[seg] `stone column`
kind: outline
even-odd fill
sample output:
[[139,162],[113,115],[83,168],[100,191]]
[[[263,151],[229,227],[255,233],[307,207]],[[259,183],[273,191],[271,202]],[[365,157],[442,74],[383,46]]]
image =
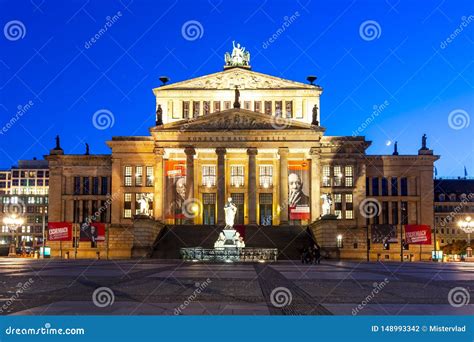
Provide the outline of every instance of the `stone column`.
[[311,162],[311,222],[316,221],[320,217],[321,213],[320,212],[321,208],[320,203],[320,195],[321,197],[320,188],[321,176],[320,171],[319,150],[313,146],[310,150]]
[[[194,194],[194,155],[196,154],[195,149],[191,146],[189,146],[184,149],[186,156],[186,199],[193,202]],[[185,220],[187,224],[193,224],[194,218],[190,217]],[[192,212],[188,214],[193,214]],[[185,208],[182,209],[186,210]]]
[[226,148],[216,148],[217,160],[217,222],[219,226],[225,224],[224,206],[226,202],[225,193],[225,160]]
[[154,219],[158,221],[164,221],[164,201],[165,187],[163,183],[164,173],[164,162],[163,158],[164,152],[164,148],[157,146],[155,146],[154,150],[155,158],[154,173],[153,178],[154,187],[153,210]]
[[286,147],[280,147],[278,151],[280,158],[279,168],[280,180],[279,184],[280,188],[280,196],[279,200],[280,208],[280,225],[288,225],[288,157],[289,149]]
[[257,175],[256,168],[256,156],[258,152],[257,148],[247,148],[248,160],[248,214],[249,222],[248,220],[249,225],[256,225],[257,223],[256,219],[257,205],[257,184],[256,173]]

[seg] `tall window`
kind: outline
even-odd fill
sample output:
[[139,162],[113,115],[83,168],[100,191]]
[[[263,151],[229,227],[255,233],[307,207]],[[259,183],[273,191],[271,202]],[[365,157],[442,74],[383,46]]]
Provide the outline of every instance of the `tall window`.
[[402,178],[401,179],[401,196],[407,196],[408,194],[408,182],[406,177]]
[[249,110],[251,110],[251,101],[244,101],[244,109]]
[[372,195],[375,196],[379,196],[379,179],[377,177],[373,177],[372,180]]
[[127,186],[132,186],[132,167],[130,166],[125,166],[124,175],[124,185]]
[[325,187],[329,187],[331,186],[330,173],[330,166],[328,165],[324,165],[322,169],[322,186]]
[[214,101],[213,104],[214,108],[214,112],[220,112],[221,110],[221,105],[220,101]]
[[398,225],[399,221],[398,204],[398,202],[392,202],[392,224],[397,225]]
[[388,182],[387,178],[383,177],[385,178],[382,178],[382,196],[388,196]]
[[93,195],[97,195],[99,192],[99,177],[93,177],[92,192]]
[[404,225],[408,224],[408,202],[401,202],[401,224]]
[[90,184],[89,177],[83,177],[83,194],[86,195],[90,194]]
[[210,113],[210,101],[203,101],[203,115],[206,115]]
[[154,170],[152,166],[147,166],[146,169],[146,186],[148,187],[153,186],[154,172]]
[[271,165],[260,165],[259,170],[259,182],[260,186],[264,188],[268,188],[272,186],[273,176],[273,166]]
[[188,119],[189,117],[190,105],[189,101],[183,101],[182,106],[182,118],[184,119]]
[[235,187],[239,187],[244,185],[244,166],[231,165],[231,186]]
[[348,187],[352,187],[353,185],[353,166],[349,165],[344,167],[345,173],[345,186]]
[[345,218],[348,219],[353,219],[353,194],[345,194]]
[[136,166],[135,169],[135,186],[142,186],[143,184],[143,167],[141,166]]
[[282,115],[282,101],[275,101],[275,115],[281,117]]
[[266,101],[265,100],[264,105],[265,114],[272,115],[272,102],[270,101]]
[[132,214],[131,207],[131,201],[132,197],[131,193],[125,193],[124,196],[124,218],[131,218],[131,212]]
[[398,181],[397,177],[392,177],[391,180],[391,196],[398,196]]
[[389,222],[389,209],[388,202],[384,201],[383,203],[382,201],[382,223],[384,224],[388,224]]
[[73,205],[73,222],[75,223],[79,223],[80,217],[79,219],[80,213],[79,202],[78,200],[74,200]]
[[287,101],[285,102],[286,116],[288,118],[292,118],[293,114],[293,102],[291,101]]
[[200,102],[198,101],[193,101],[193,118],[197,118],[199,116],[200,112]]
[[368,177],[366,177],[366,196],[370,196],[370,178]]
[[262,110],[261,105],[261,101],[255,101],[254,104],[254,111],[257,112],[261,112]]
[[85,222],[89,217],[89,201],[82,201],[83,208],[82,213],[82,222]]
[[106,195],[108,192],[108,178],[104,176],[102,177],[101,178],[101,193],[102,195]]
[[338,193],[334,194],[333,194],[335,206],[335,210],[334,214],[336,215],[338,219],[341,219],[342,217],[342,194]]
[[334,166],[334,175],[333,186],[342,186],[342,179],[343,177],[342,170],[341,166]]
[[224,101],[224,109],[227,110],[231,109],[231,101]]
[[74,195],[79,195],[80,193],[81,188],[80,177],[76,177],[78,176],[74,177]]
[[216,184],[216,166],[214,165],[203,165],[202,168],[202,184],[205,186],[210,187],[214,187]]

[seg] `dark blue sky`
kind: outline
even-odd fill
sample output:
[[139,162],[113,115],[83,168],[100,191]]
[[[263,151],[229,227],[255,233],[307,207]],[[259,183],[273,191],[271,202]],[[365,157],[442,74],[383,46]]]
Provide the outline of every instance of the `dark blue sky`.
[[[419,148],[422,134],[428,134],[428,146],[443,157],[437,163],[438,175],[451,176],[462,175],[464,164],[470,175],[474,175],[474,122],[470,122],[474,109],[474,1],[418,1],[398,0],[376,1],[275,1],[131,1],[76,1],[0,1],[0,147],[0,167],[9,167],[20,159],[40,157],[54,146],[54,136],[60,133],[65,153],[84,153],[84,142],[91,144],[91,153],[110,153],[105,141],[116,135],[148,135],[148,128],[154,124],[154,99],[151,89],[159,85],[158,76],[167,75],[174,82],[222,70],[224,52],[231,50],[233,40],[237,40],[251,52],[253,70],[303,82],[308,74],[315,74],[324,90],[321,102],[321,120],[329,135],[351,135],[370,117],[375,119],[360,133],[373,141],[369,154],[385,154],[393,152],[388,142],[398,140],[400,154],[415,154]],[[92,123],[93,114],[100,109],[110,110],[114,117],[113,127],[99,131]],[[185,39],[181,27],[190,20],[198,21],[202,28],[201,35],[194,40]],[[95,43],[84,46],[115,14],[117,19]],[[264,44],[293,14],[293,21],[273,43]],[[25,107],[31,100],[32,106],[22,115],[16,114],[19,106]],[[374,107],[386,104],[377,117],[373,115]],[[5,125],[15,117],[19,119],[12,125]]]

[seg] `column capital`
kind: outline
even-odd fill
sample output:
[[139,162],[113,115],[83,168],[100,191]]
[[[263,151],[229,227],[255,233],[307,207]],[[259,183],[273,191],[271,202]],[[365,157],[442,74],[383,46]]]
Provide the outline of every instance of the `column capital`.
[[313,156],[319,155],[320,151],[320,149],[316,147],[311,147],[309,153],[312,157]]
[[155,145],[154,149],[153,151],[155,155],[158,155],[163,156],[165,152],[163,147],[160,147]]
[[188,156],[197,154],[196,153],[196,152],[194,148],[195,147],[189,146],[188,146],[184,148],[184,153]]
[[289,148],[287,147],[279,147],[278,150],[278,154],[281,155],[287,155],[289,152]]
[[257,155],[258,153],[258,149],[253,147],[251,147],[247,149],[247,155]]
[[226,153],[226,148],[222,147],[219,147],[215,149],[216,154],[219,155],[225,155]]

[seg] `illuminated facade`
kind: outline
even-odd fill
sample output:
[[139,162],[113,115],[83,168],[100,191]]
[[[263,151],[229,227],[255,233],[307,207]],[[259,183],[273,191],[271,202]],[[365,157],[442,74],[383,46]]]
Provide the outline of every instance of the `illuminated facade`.
[[[51,221],[67,221],[79,224],[103,206],[107,209],[99,220],[107,223],[107,240],[94,248],[78,245],[78,257],[92,257],[97,251],[112,258],[135,256],[134,250],[150,248],[163,225],[222,225],[224,218],[223,207],[229,196],[238,207],[236,225],[269,226],[273,229],[289,225],[309,227],[318,243],[333,257],[366,259],[368,226],[370,239],[376,229],[390,235],[390,243],[371,242],[370,259],[400,260],[400,229],[406,223],[433,225],[433,163],[438,157],[424,143],[417,155],[367,155],[366,150],[371,144],[363,137],[334,137],[325,135],[325,128],[320,125],[320,100],[323,90],[316,84],[295,82],[252,71],[248,65],[229,63],[223,71],[153,89],[156,100],[156,120],[148,136],[114,137],[106,143],[111,149],[111,155],[66,155],[61,148],[53,149],[47,158],[50,164],[51,180]],[[430,258],[431,246],[423,247],[422,256],[417,245],[404,252],[404,259]],[[54,255],[58,256],[73,250],[72,242],[52,243]],[[376,202],[377,215],[366,212],[367,198]],[[98,187],[96,193],[92,190],[95,180]]]

